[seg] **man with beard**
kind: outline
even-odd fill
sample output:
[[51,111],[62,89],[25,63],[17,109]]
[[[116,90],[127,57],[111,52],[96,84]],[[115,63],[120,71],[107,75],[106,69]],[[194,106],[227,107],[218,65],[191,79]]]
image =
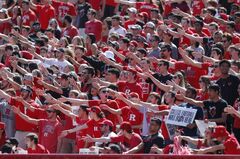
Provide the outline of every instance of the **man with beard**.
[[47,113],[47,119],[35,119],[28,116],[22,113],[19,108],[14,107],[13,110],[19,117],[27,122],[39,127],[39,132],[38,130],[39,136],[39,143],[49,150],[50,153],[54,153],[59,152],[60,147],[61,145],[61,141],[58,137],[60,134],[62,130],[62,124],[58,121],[57,116],[57,112],[56,110],[49,107],[46,111]]
[[[5,99],[13,108],[15,107],[19,109],[23,114],[26,114],[31,117],[38,117],[38,115],[36,111],[33,111],[29,109],[26,107],[24,106],[30,105],[35,108],[38,108],[39,106],[35,101],[31,99],[32,93],[32,89],[28,86],[23,86],[21,89],[21,97],[12,97],[8,94],[1,90],[0,91],[0,97]],[[17,138],[19,142],[19,146],[23,148],[27,147],[26,146],[25,144],[24,137],[30,132],[37,132],[37,126],[36,126],[32,124],[28,123],[18,116],[16,116],[16,131],[15,138]]]
[[69,36],[72,40],[73,38],[73,37],[78,35],[78,31],[76,27],[72,25],[72,17],[68,15],[66,15],[63,20],[63,27],[65,27],[65,29],[63,31],[63,36]]

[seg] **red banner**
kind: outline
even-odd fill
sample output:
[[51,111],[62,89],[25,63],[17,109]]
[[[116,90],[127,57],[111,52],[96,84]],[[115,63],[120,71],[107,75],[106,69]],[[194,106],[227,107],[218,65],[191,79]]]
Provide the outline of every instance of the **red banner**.
[[8,154],[4,155],[0,155],[0,159],[240,159],[240,155],[196,155],[183,155],[179,156],[173,155],[155,155],[151,154],[147,155],[105,155],[87,155],[67,154],[59,154],[39,155],[11,155]]

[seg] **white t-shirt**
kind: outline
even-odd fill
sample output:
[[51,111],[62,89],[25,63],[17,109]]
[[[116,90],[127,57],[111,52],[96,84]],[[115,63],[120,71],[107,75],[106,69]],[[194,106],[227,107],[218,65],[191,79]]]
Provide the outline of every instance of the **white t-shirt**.
[[126,29],[120,26],[118,29],[115,29],[114,27],[110,29],[109,34],[110,36],[112,33],[116,33],[120,35],[125,36],[127,32]]
[[68,65],[70,65],[72,64],[67,61],[68,60],[58,61],[60,60],[53,58],[51,58],[47,59],[49,58],[44,58],[44,60],[43,65],[49,67],[55,65],[58,67],[61,72],[63,72],[64,68]]

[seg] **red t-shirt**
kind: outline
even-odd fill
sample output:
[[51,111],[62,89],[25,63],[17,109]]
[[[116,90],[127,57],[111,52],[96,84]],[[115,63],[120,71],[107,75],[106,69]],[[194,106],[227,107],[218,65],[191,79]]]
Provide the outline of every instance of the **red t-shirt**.
[[[93,134],[91,134],[91,130],[88,128],[89,129],[84,129],[76,132],[76,144],[78,149],[83,148],[84,148],[86,144],[87,143],[83,141],[82,138],[82,137],[87,136],[88,133],[90,136],[93,136]],[[89,120],[90,119],[86,120],[83,120],[78,117],[76,119],[77,124],[82,125],[88,122]]]
[[138,94],[141,100],[142,98],[142,88],[140,84],[138,83],[130,83],[122,81],[121,81],[117,83],[118,89],[119,87],[119,92],[122,92],[126,94],[127,95],[128,95],[132,92],[134,92]]
[[117,3],[115,3],[115,0],[106,0],[106,5],[114,7],[118,6],[117,5]]
[[102,135],[100,129],[101,124],[100,126],[100,124],[105,120],[107,119],[103,118],[101,119],[97,121],[96,121],[92,119],[87,122],[86,123],[88,127],[89,132],[91,132],[92,136],[92,137],[97,138],[101,137]]
[[62,125],[57,119],[54,121],[50,121],[46,119],[41,119],[38,124],[39,126],[39,143],[43,145],[47,149],[48,149],[50,153],[56,153],[57,149],[58,139],[58,137],[62,131]]
[[159,8],[158,7],[157,5],[146,2],[136,2],[136,8],[138,11],[139,12],[147,12],[149,16],[151,13],[151,9],[155,8]]
[[142,99],[144,102],[147,101],[148,95],[149,97],[150,92],[152,89],[151,85],[152,87],[152,85],[146,82],[146,80],[142,78],[138,78],[138,83],[141,85],[142,89],[143,99]]
[[[90,107],[95,106],[99,106],[101,104],[105,104],[111,108],[117,110],[115,109],[119,109],[118,103],[114,100],[109,100],[105,103],[104,103],[99,100],[90,100],[88,103],[88,104]],[[117,116],[113,114],[108,111],[104,110],[102,110],[105,115],[106,119],[111,120],[115,126],[117,123],[119,123]]]
[[[143,114],[138,110],[134,108],[127,106],[126,106],[122,108],[121,109],[123,121],[125,121],[130,122],[132,126],[138,125],[142,125],[143,118]],[[141,132],[140,128],[135,128],[137,129],[133,129],[134,132],[140,134]]]
[[[99,11],[101,9],[100,4],[101,4],[101,0],[88,0],[88,4],[89,2],[94,10],[95,9],[97,11]],[[115,5],[115,4],[114,3],[114,5]]]
[[[234,116],[234,122],[233,127],[239,129],[240,127],[240,118],[236,116]],[[240,109],[240,103],[239,99],[237,99],[234,104],[233,106],[235,110],[239,111]]]
[[142,141],[141,136],[140,138],[139,134],[135,133],[132,133],[132,135],[131,139],[129,139],[122,135],[123,136],[111,137],[111,142],[117,143],[122,142],[120,143],[124,144],[124,146],[130,149],[131,149],[135,147],[141,143]]
[[85,24],[85,32],[86,34],[91,33],[93,33],[95,35],[96,39],[96,41],[100,41],[101,40],[102,26],[102,22],[96,19],[92,21],[87,21]]
[[74,37],[78,35],[78,30],[75,26],[71,25],[70,27],[65,28],[63,32],[63,36],[67,35],[68,36],[72,39]]
[[209,99],[209,96],[208,91],[204,92],[200,89],[198,89],[197,92],[197,100],[202,101]]
[[[60,122],[65,124],[63,126],[64,128],[62,129],[67,130],[74,128],[73,123],[73,122],[72,118],[63,114],[62,118],[61,119],[62,121]],[[70,133],[72,134],[69,134],[65,137],[71,139],[75,139],[76,135],[75,133]]]
[[224,150],[224,154],[240,154],[240,146],[236,138],[232,136],[227,136],[229,137],[225,140],[224,145],[225,149]]
[[3,22],[2,24],[1,22],[0,29],[0,33],[8,34],[11,30],[11,28],[12,28],[10,23],[8,22]]
[[[211,37],[211,35],[210,31],[206,28],[202,28],[202,32],[198,35],[201,37]],[[197,33],[194,28],[192,28],[189,30],[193,32],[193,33]]]
[[192,7],[193,15],[195,16],[200,15],[203,8],[205,8],[205,6],[203,0],[193,0]]
[[[32,124],[31,124],[28,122],[27,122],[18,115],[16,115],[16,130],[21,131],[38,132],[38,127],[36,125]],[[33,111],[33,112],[28,109],[25,109],[24,105],[20,102],[19,102],[14,99],[12,97],[9,103],[11,106],[18,107],[22,113],[23,113],[32,118],[38,118],[38,113],[37,111]],[[37,104],[32,100],[31,101],[27,103],[31,104],[33,107],[37,108],[40,106]]]
[[49,24],[49,20],[55,17],[55,10],[50,4],[49,6],[45,5],[37,5],[36,12],[38,16],[39,23],[41,24],[41,29],[45,30],[45,28],[46,30]]
[[56,14],[56,19],[57,19],[60,26],[62,27],[62,21],[65,15],[75,16],[77,15],[76,10],[73,4],[68,2],[67,3],[59,1],[57,1],[53,0],[52,3],[52,5],[55,9],[56,13],[55,16]]
[[240,43],[240,39],[237,35],[233,34],[232,37],[232,43],[235,44]]
[[132,22],[132,20],[127,20],[124,24],[124,28],[128,30],[128,28],[129,30],[131,26],[136,24],[137,20],[135,18]]
[[36,21],[37,18],[35,13],[31,10],[30,10],[26,12],[23,12],[21,20],[22,20],[22,25],[25,26],[31,26],[31,22],[32,24],[35,20]]
[[188,65],[182,61],[177,61],[175,64],[175,69],[180,70],[184,70],[186,75],[187,80],[193,87],[198,88],[199,88],[199,82],[198,82],[200,77],[203,75],[207,75],[208,71],[208,67],[212,65],[209,63],[204,63],[202,64],[202,68],[199,68]]
[[28,148],[27,150],[28,154],[37,153],[47,153],[48,155],[49,151],[43,146],[44,145],[38,144],[36,145],[36,149]]

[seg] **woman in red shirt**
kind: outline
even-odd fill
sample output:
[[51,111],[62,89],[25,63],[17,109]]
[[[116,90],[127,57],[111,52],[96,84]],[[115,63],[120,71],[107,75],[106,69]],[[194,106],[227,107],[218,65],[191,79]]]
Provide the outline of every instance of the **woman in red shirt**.
[[210,84],[210,79],[203,76],[201,76],[199,80],[200,89],[197,90],[197,99],[201,101],[206,100],[209,98],[208,92],[208,88]]
[[91,119],[89,121],[82,125],[79,125],[72,129],[62,131],[61,136],[61,137],[65,137],[66,136],[70,133],[76,132],[81,130],[88,129],[88,135],[90,135],[94,137],[101,137],[101,135],[100,126],[103,121],[106,120],[104,116],[104,114],[98,106],[93,106],[92,108],[91,106],[90,112],[89,114]]

